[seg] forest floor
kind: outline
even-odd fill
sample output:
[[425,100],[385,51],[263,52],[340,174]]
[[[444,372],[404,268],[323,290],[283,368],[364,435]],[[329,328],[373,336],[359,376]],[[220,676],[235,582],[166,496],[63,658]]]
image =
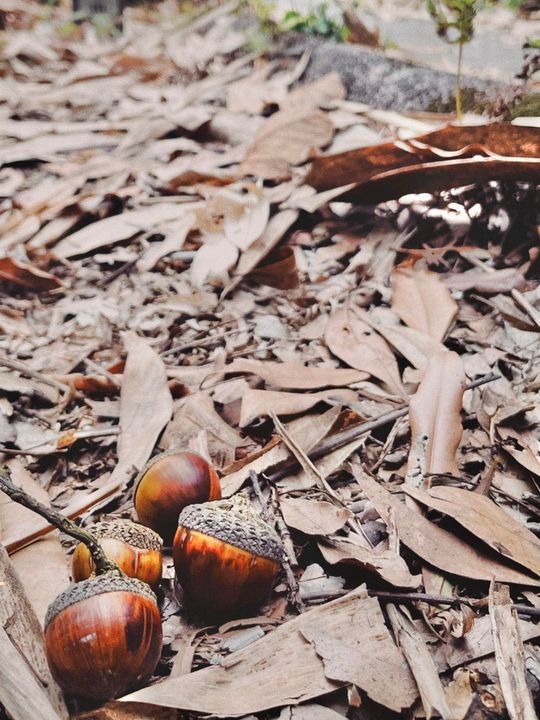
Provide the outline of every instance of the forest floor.
[[104,36],[91,24],[74,25],[63,12],[16,0],[0,0],[0,367],[0,449],[17,485],[88,527],[98,520],[134,518],[133,480],[159,451],[196,451],[218,469],[225,509],[242,497],[276,529],[284,548],[282,571],[261,608],[214,625],[185,602],[167,550],[158,597],[164,636],[162,657],[150,682],[121,700],[93,709],[79,699],[62,697],[44,662],[42,624],[49,603],[69,585],[73,541],[3,495],[0,510],[0,559],[0,705],[13,720],[75,717],[87,720],[172,720],[197,714],[279,720],[369,720],[377,718],[533,718],[540,698],[540,539],[540,404],[540,267],[537,181],[540,155],[537,117],[493,124],[478,115],[449,126],[451,115],[402,114],[350,101],[338,73],[303,83],[310,55],[271,57],[246,49],[246,36],[230,6],[216,7],[186,26],[170,1],[154,13],[128,10],[122,35]]

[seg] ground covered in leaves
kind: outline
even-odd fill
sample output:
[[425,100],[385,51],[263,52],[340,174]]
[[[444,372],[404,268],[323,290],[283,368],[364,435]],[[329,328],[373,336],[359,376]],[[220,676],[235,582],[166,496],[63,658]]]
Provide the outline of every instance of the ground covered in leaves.
[[[0,101],[0,449],[22,487],[88,525],[98,519],[133,516],[133,479],[148,459],[161,450],[192,449],[210,459],[220,473],[224,498],[243,493],[279,529],[286,551],[279,581],[258,616],[211,627],[185,610],[167,557],[160,599],[165,640],[157,677],[127,700],[93,711],[71,704],[70,712],[104,720],[186,717],[188,712],[233,717],[327,720],[403,717],[533,717],[540,686],[539,625],[540,604],[539,405],[540,314],[537,179],[540,145],[535,127],[475,124],[446,128],[446,116],[402,116],[349,102],[338,74],[301,84],[309,57],[267,58],[245,50],[246,34],[228,5],[217,7],[185,27],[174,3],[164,3],[158,12],[129,11],[119,37],[101,38],[93,26],[72,26],[61,10],[43,19],[42,5],[1,0]],[[47,531],[45,522],[5,498],[0,503],[0,536],[40,621],[50,601],[67,586],[69,541]],[[0,583],[0,656],[4,667],[16,647],[32,669],[36,705],[66,717],[67,710],[42,661],[39,627],[14,619],[18,602],[7,581]],[[2,679],[0,701],[16,720],[25,716]],[[0,580],[9,578],[7,557],[0,556]]]

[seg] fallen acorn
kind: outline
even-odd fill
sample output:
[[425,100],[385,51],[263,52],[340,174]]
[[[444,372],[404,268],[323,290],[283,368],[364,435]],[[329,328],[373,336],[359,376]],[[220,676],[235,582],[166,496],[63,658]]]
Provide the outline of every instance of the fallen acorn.
[[159,455],[152,459],[143,469],[136,480],[134,502],[138,520],[160,534],[167,546],[171,546],[177,526],[179,514],[187,505],[220,499],[221,495],[220,481],[214,468],[201,456],[192,452],[178,452]]
[[[162,574],[162,539],[157,533],[145,526],[126,520],[113,520],[96,523],[88,529],[98,541],[107,557],[116,563],[122,572],[129,577],[136,578],[147,583],[154,589],[159,585]],[[95,573],[95,566],[90,552],[85,544],[80,542],[75,549],[72,560],[72,577],[75,582],[79,582],[88,578]]]
[[116,698],[146,682],[154,672],[160,657],[162,642],[161,620],[155,595],[145,582],[111,572],[71,585],[55,599],[48,609],[45,621],[45,646],[47,659],[53,675],[65,694],[100,702]]
[[271,589],[279,571],[284,548],[278,535],[252,508],[248,501],[240,495],[232,500],[222,500],[188,506],[181,512],[173,546],[173,559],[177,578],[184,591],[186,600],[195,611],[208,619],[224,619],[236,617],[252,612],[260,605]]

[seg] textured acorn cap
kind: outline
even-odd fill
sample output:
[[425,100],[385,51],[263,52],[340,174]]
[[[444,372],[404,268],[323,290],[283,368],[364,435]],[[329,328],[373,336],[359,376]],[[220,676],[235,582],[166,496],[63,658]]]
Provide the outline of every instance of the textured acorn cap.
[[126,520],[116,520],[99,522],[90,527],[89,530],[96,539],[100,540],[105,538],[119,540],[127,543],[136,548],[144,550],[149,549],[161,551],[163,544],[162,538],[153,530],[145,526]]
[[67,589],[59,595],[55,599],[48,607],[45,619],[45,629],[52,620],[65,609],[77,603],[103,593],[118,592],[128,592],[136,594],[151,601],[157,605],[157,599],[149,585],[137,579],[113,573],[108,573],[69,585]]
[[241,496],[237,496],[233,500],[225,499],[187,506],[179,515],[179,526],[194,530],[256,555],[280,562],[283,555],[283,547],[280,539],[276,532],[256,513],[247,500]]

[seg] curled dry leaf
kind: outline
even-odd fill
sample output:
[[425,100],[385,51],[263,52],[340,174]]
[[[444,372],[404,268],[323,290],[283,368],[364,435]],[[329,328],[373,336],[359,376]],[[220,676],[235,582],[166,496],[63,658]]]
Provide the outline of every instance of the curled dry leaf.
[[333,137],[334,129],[330,119],[321,111],[303,107],[295,108],[280,111],[268,118],[256,136],[241,165],[241,172],[270,180],[286,179],[290,174],[290,167],[306,161],[314,151],[327,145]]
[[425,478],[426,474],[458,473],[456,454],[462,436],[461,413],[462,401],[465,384],[465,375],[460,357],[454,352],[444,351],[433,356],[428,363],[425,374],[416,393],[410,398],[409,415],[411,430],[411,447],[408,466],[407,482],[413,485],[429,484]]
[[292,393],[249,389],[243,396],[239,423],[240,427],[245,427],[258,417],[268,416],[272,412],[279,416],[299,414],[308,410],[320,402],[349,403],[354,403],[358,397],[354,391],[341,388],[326,390],[314,393]]
[[264,262],[259,265],[251,274],[252,279],[261,283],[275,288],[288,290],[298,287],[300,281],[297,269],[295,253],[293,247],[283,247],[277,249],[268,255]]
[[426,492],[417,488],[404,488],[407,493],[420,503],[451,517],[470,532],[503,556],[540,576],[540,541],[534,534],[495,503],[489,497],[459,488],[438,486]]
[[287,525],[308,535],[330,535],[342,528],[354,514],[345,507],[339,507],[332,503],[301,498],[281,498],[280,505],[282,514]]
[[414,367],[424,372],[429,359],[435,354],[444,350],[444,346],[423,332],[412,328],[399,325],[383,325],[379,323],[375,324],[372,323],[377,332],[391,345]]
[[22,262],[10,257],[4,257],[0,259],[0,280],[6,280],[20,286],[28,288],[37,291],[45,291],[54,289],[63,286],[62,280],[49,273],[41,270],[27,263]]
[[305,366],[300,363],[286,362],[282,363],[269,361],[260,361],[242,358],[238,358],[226,367],[227,374],[232,373],[252,373],[262,378],[268,384],[285,389],[312,389],[328,387],[343,387],[366,379],[369,374],[355,370],[339,368],[328,368],[312,366]]
[[477,269],[462,273],[454,273],[449,275],[444,278],[444,283],[448,288],[463,291],[474,289],[485,294],[492,294],[505,293],[509,292],[513,289],[522,289],[526,286],[527,282],[521,270],[516,268],[505,268],[491,272]]
[[331,352],[350,366],[358,370],[366,372],[384,382],[390,391],[402,397],[406,397],[395,358],[386,341],[376,333],[373,329],[363,318],[362,311],[354,306],[345,305],[330,316],[325,331],[325,341]]
[[434,524],[415,510],[409,508],[394,495],[390,493],[355,464],[354,469],[356,479],[384,521],[388,524],[393,518],[400,541],[408,547],[426,562],[451,575],[490,582],[494,577],[502,582],[527,586],[540,587],[540,581],[503,563],[490,552],[481,547],[473,547],[460,538]]
[[392,299],[392,309],[402,320],[406,325],[427,335],[436,341],[442,341],[455,317],[458,309],[448,290],[437,274],[424,270],[400,269],[394,272],[392,279],[393,294]]
[[404,559],[398,554],[390,550],[383,550],[364,547],[348,539],[334,537],[336,538],[327,538],[318,543],[319,550],[327,562],[332,565],[337,565],[342,563],[358,567],[369,573],[376,575],[391,585],[396,588],[411,589],[417,589],[422,581],[421,575],[414,576],[410,572]]
[[536,720],[537,716],[526,677],[526,667],[523,643],[520,633],[517,616],[512,606],[509,588],[492,582],[490,587],[489,600],[489,612],[495,649],[495,657],[501,686],[508,713],[510,720]]

